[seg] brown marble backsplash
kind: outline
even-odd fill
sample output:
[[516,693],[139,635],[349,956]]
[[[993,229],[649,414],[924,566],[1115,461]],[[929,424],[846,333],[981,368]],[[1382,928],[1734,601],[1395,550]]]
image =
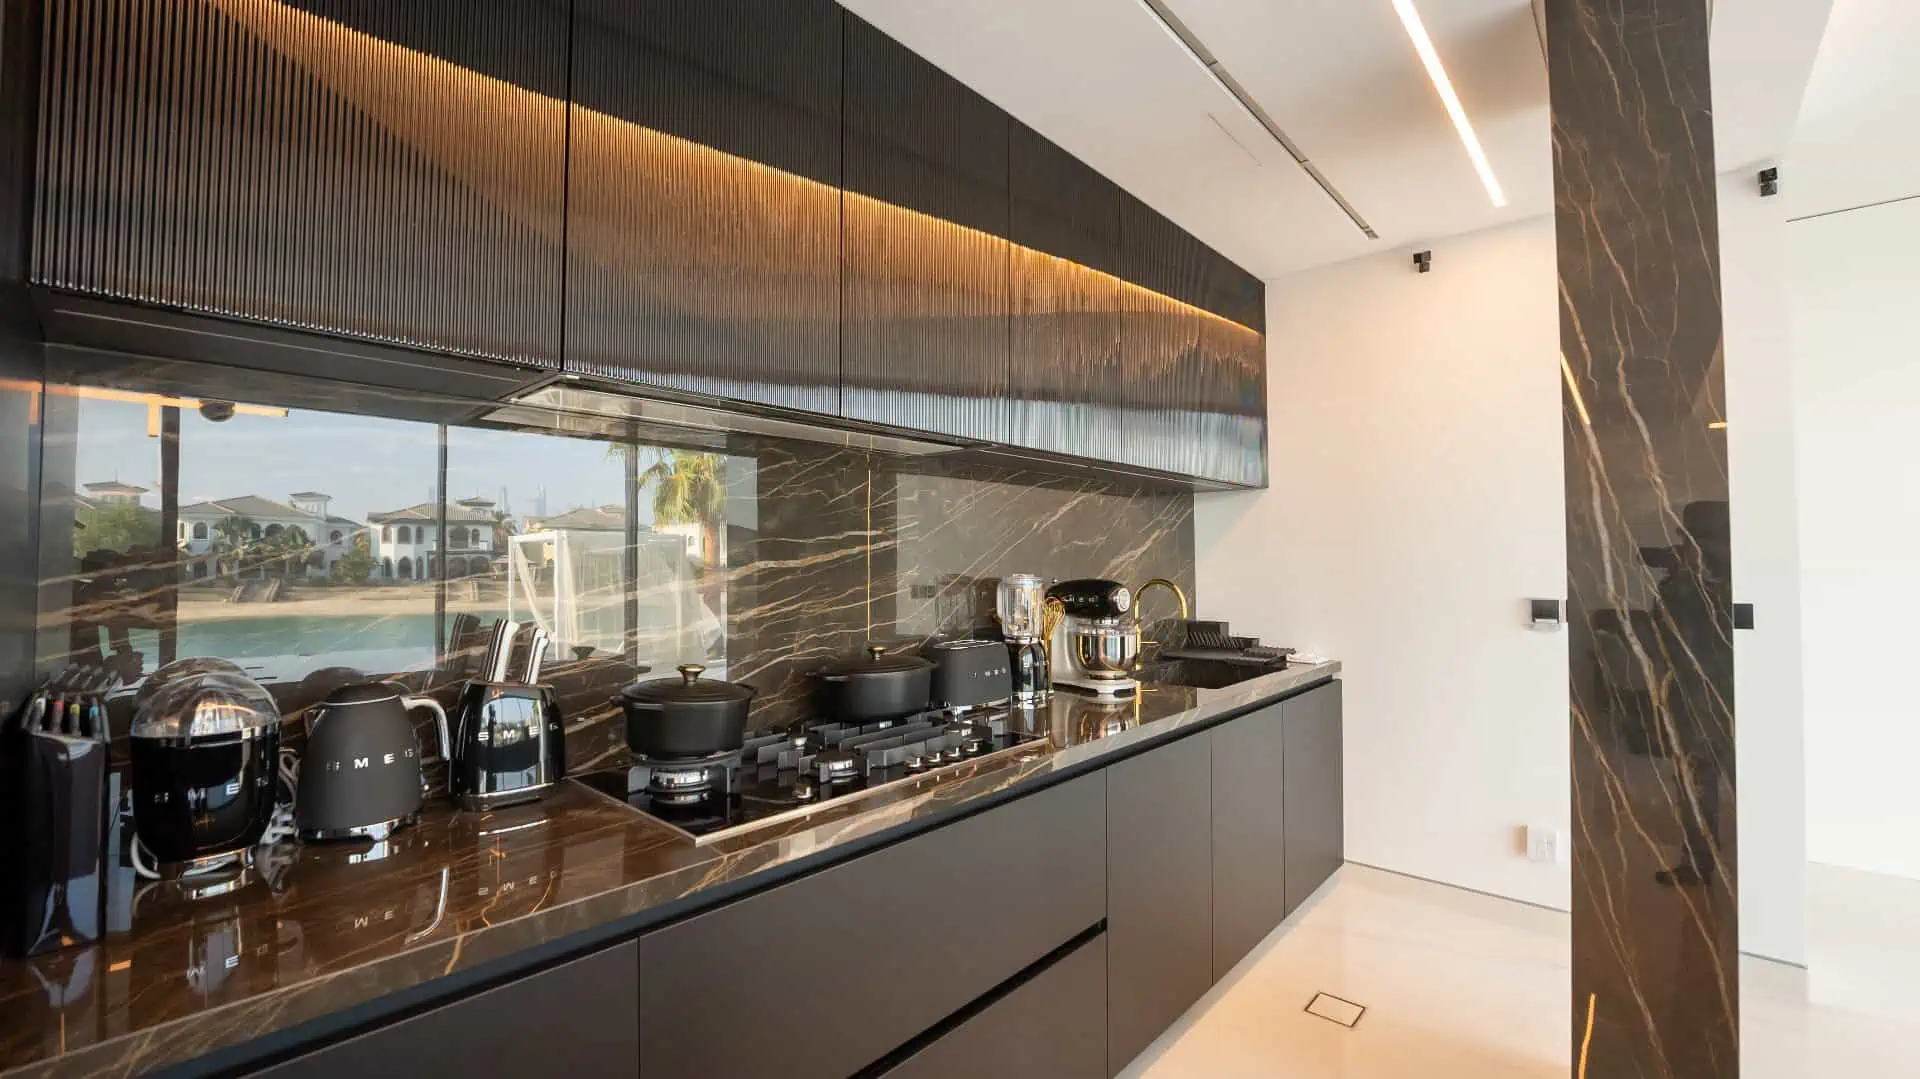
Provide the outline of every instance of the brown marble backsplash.
[[[990,631],[997,579],[1020,571],[1054,579],[1109,576],[1133,587],[1159,576],[1193,590],[1192,494],[1118,477],[1070,478],[977,459],[896,457],[824,444],[760,440],[711,451],[479,421],[428,422],[443,402],[381,397],[311,382],[168,367],[162,384],[70,355],[51,362],[41,430],[36,661],[43,673],[73,662],[112,665],[130,688],[168,659],[212,655],[237,661],[275,694],[298,746],[302,712],[347,681],[392,678],[451,704],[478,664],[475,633],[502,616],[549,625],[559,643],[545,676],[559,685],[574,769],[617,763],[624,753],[624,722],[609,698],[633,678],[670,676],[684,662],[757,687],[753,724],[783,727],[810,714],[812,670],[873,642],[913,649],[930,637]],[[217,420],[193,406],[214,391],[247,394],[232,417]],[[133,713],[133,695],[123,691],[112,711],[121,731]],[[1172,617],[1171,600],[1154,597],[1148,618]]]

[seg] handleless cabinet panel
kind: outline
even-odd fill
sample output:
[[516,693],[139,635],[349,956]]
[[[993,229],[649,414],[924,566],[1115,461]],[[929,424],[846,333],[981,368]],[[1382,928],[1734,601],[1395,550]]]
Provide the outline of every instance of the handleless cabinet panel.
[[654,386],[832,414],[839,410],[840,346],[842,11],[830,0],[576,0],[568,207],[566,361],[569,370],[632,380]]
[[1202,732],[1107,768],[1107,824],[1109,980],[1108,1073],[1118,1073],[1206,992],[1212,984],[1212,850],[1208,839],[1211,817],[1211,737]]
[[968,438],[1007,442],[1011,431],[1008,406],[1009,308],[1008,190],[1009,116],[970,89],[869,24],[848,15],[846,44],[843,411],[852,418]]
[[1283,791],[1285,806],[1287,912],[1297,909],[1344,863],[1343,768],[1343,684],[1337,681],[1285,701],[1281,706],[1285,734]]
[[263,1079],[329,1079],[343,1075],[370,1076],[429,1074],[470,1079],[511,1079],[524,1076],[635,1077],[641,1072],[638,1028],[638,946],[632,941],[342,1041],[253,1074]]
[[1013,123],[1010,149],[1011,351],[1009,395],[1013,415],[1012,442],[1029,448],[1095,457],[1119,457],[1129,436],[1125,388],[1119,376],[1121,316],[1127,284],[1116,275],[1120,253],[1120,188],[1064,150],[1020,123]]
[[1283,705],[1273,705],[1234,720],[1211,731],[1213,762],[1212,808],[1213,900],[1212,976],[1216,981],[1227,973],[1283,920],[1288,910],[1285,876]]
[[842,1078],[882,1058],[1097,924],[1103,913],[1105,784],[1092,776],[1045,790],[641,937],[641,1036],[650,1076]]
[[1009,993],[883,1074],[888,1079],[975,1079],[984,1075],[999,1079],[1103,1079],[1106,1075],[1106,938],[1094,937],[1032,976]]
[[550,366],[559,363],[569,6],[562,0],[171,0],[47,0],[32,275],[36,283],[59,289],[491,359]]
[[1119,381],[1126,396],[1131,435],[1118,458],[1129,464],[1241,484],[1263,484],[1266,480],[1265,342],[1263,333],[1206,307],[1213,299],[1231,298],[1235,267],[1139,200],[1124,194],[1121,201],[1121,275],[1137,287],[1126,288],[1121,323]]

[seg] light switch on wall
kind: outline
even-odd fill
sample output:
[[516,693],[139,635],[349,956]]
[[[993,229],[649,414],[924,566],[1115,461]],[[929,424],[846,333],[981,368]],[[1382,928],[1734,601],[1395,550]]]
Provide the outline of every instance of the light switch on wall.
[[1566,832],[1549,825],[1530,825],[1525,828],[1526,851],[1528,859],[1533,862],[1549,864],[1566,864],[1568,853],[1568,841]]

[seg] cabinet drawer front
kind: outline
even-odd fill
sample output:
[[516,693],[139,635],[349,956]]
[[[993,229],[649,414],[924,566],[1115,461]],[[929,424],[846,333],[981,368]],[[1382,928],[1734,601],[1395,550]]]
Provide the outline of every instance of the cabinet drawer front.
[[884,1074],[887,1079],[972,1079],[983,1075],[1001,1079],[1105,1079],[1107,943],[1104,934],[1092,938],[959,1026]]
[[1116,1073],[1151,1043],[1209,989],[1212,983],[1212,851],[1208,840],[1212,811],[1211,736],[1203,731],[1107,768],[1109,815],[1109,1070]]
[[1097,778],[1060,785],[641,938],[641,1033],[651,1076],[842,1078],[870,1064],[1072,939],[1103,917],[1105,884],[1104,785]]
[[349,1039],[254,1074],[261,1079],[327,1079],[338,1076],[377,1076],[419,1074],[465,1077],[544,1075],[630,1077],[639,1075],[639,1049],[635,1020],[638,1008],[637,945],[629,942]]

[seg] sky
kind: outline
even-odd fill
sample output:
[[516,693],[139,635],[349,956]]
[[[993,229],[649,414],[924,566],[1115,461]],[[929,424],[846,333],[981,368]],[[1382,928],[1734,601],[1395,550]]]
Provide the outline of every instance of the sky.
[[[369,513],[401,509],[433,498],[437,460],[437,429],[433,424],[296,410],[284,417],[238,415],[217,425],[192,412],[183,412],[181,424],[181,504],[252,494],[285,503],[293,491],[317,491],[332,495],[331,513],[364,522]],[[519,518],[536,512],[539,493],[544,487],[548,513],[623,502],[623,465],[598,442],[536,434],[452,427],[448,441],[448,489],[453,500],[479,496],[502,502]],[[87,399],[80,401],[77,483],[117,480],[150,488],[142,503],[159,507],[160,439],[148,436],[145,405]],[[642,499],[642,525],[651,524],[650,500]]]

